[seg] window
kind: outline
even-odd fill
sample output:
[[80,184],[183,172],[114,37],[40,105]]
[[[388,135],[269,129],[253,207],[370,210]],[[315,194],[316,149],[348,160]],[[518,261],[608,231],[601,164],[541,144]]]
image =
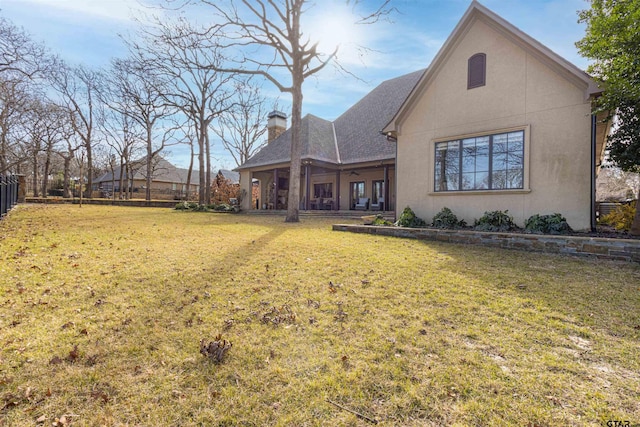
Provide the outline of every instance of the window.
[[468,63],[468,89],[484,86],[486,83],[486,55],[483,53],[477,53],[469,58]]
[[443,142],[435,143],[435,192],[452,191],[521,189],[524,184],[524,130],[506,133],[496,134]]
[[355,205],[359,199],[365,197],[365,184],[364,180],[359,182],[350,182],[350,201],[351,209],[355,209]]
[[373,187],[372,188],[372,201],[373,205],[378,203],[380,198],[384,198],[384,181],[380,180],[377,180],[372,182]]
[[333,197],[332,190],[332,183],[322,183],[320,184],[314,184],[314,198],[331,198]]

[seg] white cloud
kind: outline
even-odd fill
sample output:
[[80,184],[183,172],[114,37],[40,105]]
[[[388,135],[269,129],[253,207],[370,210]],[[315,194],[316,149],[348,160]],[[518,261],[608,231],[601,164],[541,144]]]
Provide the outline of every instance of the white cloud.
[[123,21],[130,20],[133,11],[138,10],[142,8],[142,4],[135,0],[39,0],[20,0],[20,3],[30,3],[39,8],[43,7],[61,11],[78,15],[78,14],[103,19]]

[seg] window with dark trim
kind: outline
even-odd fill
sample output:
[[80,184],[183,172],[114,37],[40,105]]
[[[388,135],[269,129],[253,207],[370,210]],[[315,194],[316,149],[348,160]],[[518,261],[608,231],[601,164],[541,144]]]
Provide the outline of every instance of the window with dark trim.
[[317,198],[331,198],[333,197],[332,188],[332,183],[320,183],[318,184],[314,184],[314,197]]
[[351,209],[355,209],[355,205],[360,199],[365,197],[365,181],[358,181],[356,182],[350,182],[350,203]]
[[486,55],[483,53],[477,53],[469,58],[468,63],[468,89],[470,89],[486,85]]
[[384,181],[382,180],[376,180],[372,181],[372,201],[370,201],[374,204],[378,203],[380,198],[384,198]]
[[435,143],[435,192],[482,190],[522,189],[524,184],[524,131],[495,134]]

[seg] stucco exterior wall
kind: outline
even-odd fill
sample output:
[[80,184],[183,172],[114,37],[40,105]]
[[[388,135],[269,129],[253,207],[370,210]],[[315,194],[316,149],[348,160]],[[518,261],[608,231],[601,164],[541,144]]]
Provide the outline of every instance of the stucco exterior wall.
[[[575,230],[590,228],[590,104],[585,95],[585,85],[560,69],[557,64],[527,47],[503,30],[482,19],[474,21],[446,54],[401,121],[398,134],[398,195],[397,212],[409,205],[422,218],[429,221],[444,207],[450,207],[458,217],[471,223],[486,211],[507,210],[521,227],[532,214],[562,213]],[[490,190],[434,192],[435,143],[469,136],[498,133],[516,129],[525,131],[524,188],[520,190],[494,191]],[[467,89],[468,58],[477,53],[486,53],[486,86]]]
[[[242,198],[241,203],[241,209],[246,211],[256,208],[252,204],[252,196],[251,198],[252,190],[252,174],[249,170],[244,170],[240,172],[240,182],[241,192],[243,191],[247,196]],[[262,203],[262,200],[259,201]]]

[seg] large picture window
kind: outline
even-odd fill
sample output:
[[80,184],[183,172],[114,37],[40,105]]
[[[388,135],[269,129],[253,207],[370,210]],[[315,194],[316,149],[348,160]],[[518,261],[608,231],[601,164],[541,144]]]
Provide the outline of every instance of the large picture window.
[[435,143],[435,192],[452,191],[522,189],[524,184],[524,131],[517,131]]

